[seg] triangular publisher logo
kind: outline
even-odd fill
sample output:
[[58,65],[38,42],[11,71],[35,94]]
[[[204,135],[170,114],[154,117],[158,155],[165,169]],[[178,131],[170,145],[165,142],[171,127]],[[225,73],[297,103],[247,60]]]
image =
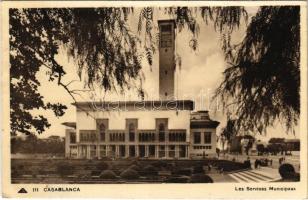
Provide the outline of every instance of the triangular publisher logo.
[[27,193],[27,191],[23,188],[22,188],[17,192],[20,193]]

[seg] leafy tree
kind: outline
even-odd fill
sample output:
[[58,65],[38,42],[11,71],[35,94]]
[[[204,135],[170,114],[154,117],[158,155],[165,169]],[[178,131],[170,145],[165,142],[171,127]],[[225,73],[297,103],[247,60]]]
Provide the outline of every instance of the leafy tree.
[[44,140],[42,139],[37,138],[37,136],[33,134],[29,134],[24,140],[18,137],[15,137],[11,138],[11,152],[14,153],[27,153],[31,154],[40,153],[54,154],[52,155],[59,154],[64,155],[65,151],[65,144],[64,140],[54,140],[49,138]]
[[10,71],[11,135],[18,133],[30,134],[33,132],[41,133],[50,126],[47,119],[43,115],[34,116],[30,110],[37,109],[53,110],[56,116],[62,116],[67,106],[57,103],[45,102],[43,97],[37,90],[41,83],[36,77],[37,72],[44,68],[48,70],[46,79],[57,84],[65,89],[71,96],[75,100],[76,91],[69,89],[69,83],[63,83],[62,78],[65,74],[64,67],[59,64],[55,59],[55,55],[58,53],[60,44],[65,47],[69,56],[73,57],[76,61],[79,67],[78,73],[80,78],[85,74],[88,87],[93,87],[94,82],[99,84],[106,91],[115,89],[116,85],[123,89],[126,85],[128,88],[130,80],[137,78],[141,67],[139,55],[137,51],[137,46],[140,40],[130,32],[126,24],[127,18],[130,8],[76,9],[62,8],[64,9],[10,9]]
[[10,9],[10,16],[10,82],[11,128],[11,134],[14,135],[19,132],[29,135],[33,132],[33,128],[39,133],[41,133],[50,126],[47,119],[43,115],[35,116],[29,111],[36,109],[49,109],[53,110],[57,116],[63,115],[66,106],[59,104],[52,104],[49,102],[44,102],[44,99],[37,90],[41,83],[36,79],[36,74],[40,69],[42,65],[50,67],[48,68],[55,73],[49,75],[51,81],[56,74],[56,70],[62,73],[61,67],[55,62],[54,57],[58,49],[58,45],[56,39],[64,37],[59,32],[58,28],[61,24],[56,20],[57,14],[54,18],[48,17],[49,13],[45,10],[33,9],[22,10],[14,9]]
[[271,153],[275,155],[277,155],[277,152],[278,154],[280,150],[281,152],[281,148],[279,144],[275,143],[270,143],[267,147],[269,153]]
[[[150,65],[152,64],[152,56],[155,51],[155,41],[153,37],[153,8],[141,8],[139,15],[138,30],[139,36],[144,35],[143,47],[140,38],[132,33],[127,22],[129,15],[134,13],[132,8],[60,8],[10,9],[9,13],[10,21],[10,54],[11,120],[11,134],[21,133],[28,134],[34,132],[41,133],[50,126],[47,118],[41,115],[35,116],[30,111],[35,109],[53,110],[56,116],[61,117],[65,112],[66,106],[59,103],[46,102],[37,90],[41,83],[36,77],[37,72],[44,68],[48,70],[46,79],[60,86],[69,93],[74,101],[78,91],[69,88],[71,82],[65,84],[62,79],[65,74],[65,68],[55,60],[55,56],[59,51],[59,47],[63,46],[67,52],[68,56],[74,58],[78,67],[79,78],[85,81],[88,88],[92,88],[96,85],[100,86],[105,92],[118,90],[123,91],[132,87],[136,87],[140,96],[143,99],[142,80],[140,73],[142,56],[145,55]],[[242,7],[216,8],[204,7],[197,10],[207,24],[208,20],[215,20],[215,28],[222,30],[225,26],[229,27],[238,26],[241,16],[245,11]],[[185,7],[171,7],[162,10],[170,15],[175,15],[177,24],[180,29],[187,28],[193,33],[193,37],[189,44],[193,49],[197,48],[198,25],[193,15],[196,9]],[[136,86],[134,80],[140,80],[140,85]],[[142,33],[143,25],[145,29]]]
[[[128,21],[129,16],[134,14],[134,8],[70,8],[10,9],[10,46],[11,134],[21,133],[28,134],[34,132],[41,133],[50,126],[46,117],[41,115],[35,116],[30,111],[34,109],[52,110],[58,118],[65,113],[66,106],[56,102],[46,102],[37,89],[41,83],[36,77],[37,72],[44,68],[48,71],[46,79],[60,86],[69,93],[74,101],[78,91],[70,89],[71,82],[64,84],[65,68],[55,61],[55,56],[59,51],[60,46],[64,47],[69,57],[73,57],[78,67],[77,72],[81,80],[85,81],[85,87],[92,89],[98,85],[106,92],[111,91],[122,91],[136,87],[141,98],[145,95],[142,89],[141,59],[145,57],[151,66],[152,57],[155,52],[156,44],[153,21],[154,8],[147,7],[139,9],[138,35],[133,34],[130,29]],[[195,50],[198,48],[198,37],[200,24],[197,20],[200,16],[206,25],[213,21],[214,29],[221,33],[222,49],[225,54],[225,58],[230,64],[224,74],[224,81],[218,89],[217,94],[226,106],[232,98],[237,100],[238,108],[236,112],[240,119],[236,121],[236,128],[255,129],[261,131],[278,118],[285,119],[288,128],[297,123],[299,112],[299,7],[277,6],[273,7],[261,7],[248,26],[246,37],[240,45],[232,45],[231,36],[233,31],[239,27],[242,22],[247,22],[248,16],[244,7],[183,7],[155,8],[162,12],[174,17],[179,30],[187,29],[193,34],[188,46]],[[139,81],[139,85],[135,85],[135,81]]]
[[269,143],[280,143],[280,144],[285,142],[285,139],[283,138],[270,138],[268,142]]
[[255,138],[253,136],[249,135],[246,135],[242,136],[242,141],[241,139],[242,147],[244,147],[244,149],[247,156],[249,153],[249,151],[252,147],[255,140]]
[[297,6],[273,6],[269,7],[261,7],[248,26],[246,35],[243,41],[238,45],[233,47],[233,56],[230,56],[228,60],[230,64],[224,72],[224,79],[217,91],[217,96],[219,96],[225,107],[233,101],[236,105],[236,113],[237,117],[236,124],[236,129],[241,129],[262,132],[277,120],[283,122],[288,129],[297,124],[300,111],[299,101],[300,77],[300,67],[299,63],[300,59],[300,8]]
[[258,144],[257,143],[256,148],[258,152],[258,155],[263,155],[263,154],[265,151],[265,146],[262,144]]
[[234,138],[235,137],[237,133],[235,127],[235,120],[233,120],[228,117],[227,123],[225,127],[223,128],[221,133],[220,136],[219,135],[222,144],[222,148],[224,151],[225,145],[226,141],[229,144],[231,142],[232,138]]
[[20,138],[12,137],[11,140],[11,153],[17,153],[18,151],[18,147],[20,147],[21,142],[22,144],[22,139]]
[[286,164],[282,164],[279,168],[279,173],[283,181],[300,181],[300,175],[298,172],[297,174],[293,165],[288,163],[284,163]]

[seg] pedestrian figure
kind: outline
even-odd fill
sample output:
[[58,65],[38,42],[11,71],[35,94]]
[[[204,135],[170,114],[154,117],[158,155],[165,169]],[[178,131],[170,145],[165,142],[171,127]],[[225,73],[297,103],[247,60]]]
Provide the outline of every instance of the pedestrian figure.
[[208,171],[211,171],[211,164],[209,164],[208,167]]
[[284,159],[280,158],[279,159],[279,165],[283,164],[282,163],[282,160]]
[[259,160],[257,158],[254,163],[255,170],[256,169],[258,168]]
[[261,160],[258,159],[258,168],[261,168],[261,162],[262,164]]
[[269,161],[266,157],[265,160],[266,165],[267,165]]
[[251,168],[251,162],[249,157],[248,156],[247,160],[244,161],[245,166],[247,166],[247,168]]

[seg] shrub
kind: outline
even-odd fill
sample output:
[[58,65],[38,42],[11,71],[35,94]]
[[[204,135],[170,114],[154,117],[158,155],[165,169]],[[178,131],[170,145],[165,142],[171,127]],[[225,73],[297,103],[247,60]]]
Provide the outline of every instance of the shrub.
[[212,178],[210,176],[203,174],[193,174],[191,177],[191,181],[189,182],[194,183],[212,183],[214,182]]
[[216,166],[218,170],[222,170],[222,168],[224,172],[228,172],[240,170],[249,168],[250,166],[247,164],[236,162],[229,161],[225,160],[220,160],[215,163],[213,163],[213,166]]
[[158,169],[151,165],[148,165],[144,167],[141,173],[142,175],[147,176],[154,176],[158,174]]
[[168,162],[166,168],[169,170],[171,170],[175,168],[176,166],[177,165],[173,162],[169,163]]
[[115,173],[111,170],[105,170],[100,174],[100,178],[105,179],[116,179],[117,178]]
[[96,169],[102,171],[109,169],[109,164],[105,162],[101,162],[96,165]]
[[251,168],[251,162],[249,160],[245,160],[244,163],[243,163],[245,168]]
[[57,167],[57,173],[59,173],[59,175],[63,177],[69,175],[73,174],[74,167],[66,163],[60,163]]
[[293,165],[286,163],[284,164],[282,164],[279,168],[279,173],[283,180],[284,179],[296,179],[297,175],[296,176],[295,170],[293,166]]
[[292,179],[292,181],[300,181],[300,174],[299,173],[295,173]]
[[11,172],[11,176],[12,178],[16,178],[20,177],[21,173],[17,170],[12,170]]
[[18,166],[11,166],[11,171],[19,169],[18,168]]
[[189,168],[186,168],[182,169],[176,169],[172,171],[172,174],[179,175],[183,175],[190,176],[192,174],[192,170]]
[[140,163],[136,160],[135,159],[133,160],[130,162],[129,161],[129,165],[135,165],[140,166]]
[[38,170],[38,174],[43,175],[47,175],[48,174],[47,171],[43,170]]
[[153,162],[152,165],[153,166],[160,170],[166,170],[171,171],[175,169],[176,167],[176,166],[175,162],[172,162],[164,160],[160,160],[160,161]]
[[112,161],[112,158],[106,157],[101,157],[100,161],[101,160],[108,161]]
[[95,170],[93,171],[91,171],[91,176],[99,176],[101,173],[101,171]]
[[[53,164],[53,161],[51,160],[43,160],[39,162],[38,165],[41,166],[49,166]],[[65,163],[66,163],[66,162],[65,161]]]
[[193,173],[197,174],[198,173],[204,173],[204,171],[203,166],[199,164],[200,165],[194,166],[193,171]]
[[24,170],[24,166],[22,165],[17,165],[17,170]]
[[189,181],[189,177],[185,176],[173,176],[169,177],[166,181],[168,183],[188,183]]
[[96,168],[97,167],[90,165],[88,165],[83,168],[86,170],[95,170]]
[[37,173],[33,171],[32,173],[32,177],[35,178],[37,178]]
[[121,178],[126,179],[138,179],[139,177],[139,176],[138,172],[134,170],[129,168],[129,169],[124,170],[121,174],[120,173]]
[[78,178],[81,179],[87,179],[91,178],[91,175],[89,174],[78,174]]
[[136,171],[140,171],[141,169],[141,167],[137,165],[133,164],[135,165],[131,165],[128,169],[135,170]]

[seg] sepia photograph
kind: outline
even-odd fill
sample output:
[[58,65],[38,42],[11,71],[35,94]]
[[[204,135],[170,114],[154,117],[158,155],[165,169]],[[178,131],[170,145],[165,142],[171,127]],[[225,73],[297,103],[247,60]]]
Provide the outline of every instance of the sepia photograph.
[[[301,66],[301,9],[307,9],[298,5],[235,5],[215,6],[195,5],[183,6],[179,5],[131,6],[124,3],[120,6],[56,7],[30,7],[15,6],[8,8],[8,45],[9,63],[8,69],[9,107],[3,107],[9,114],[9,132],[4,136],[9,138],[9,184],[69,184],[64,188],[55,188],[63,191],[74,184],[111,184],[124,185],[145,184],[166,185],[173,184],[194,186],[198,183],[207,186],[222,183],[245,184],[264,183],[299,183],[303,179],[300,151],[306,151],[302,138],[308,131],[301,128],[301,92],[303,88],[301,70],[307,71],[307,66]],[[18,193],[27,193],[28,188],[19,187]],[[287,189],[263,187],[267,190],[282,191]],[[263,190],[262,184],[252,190]]]

